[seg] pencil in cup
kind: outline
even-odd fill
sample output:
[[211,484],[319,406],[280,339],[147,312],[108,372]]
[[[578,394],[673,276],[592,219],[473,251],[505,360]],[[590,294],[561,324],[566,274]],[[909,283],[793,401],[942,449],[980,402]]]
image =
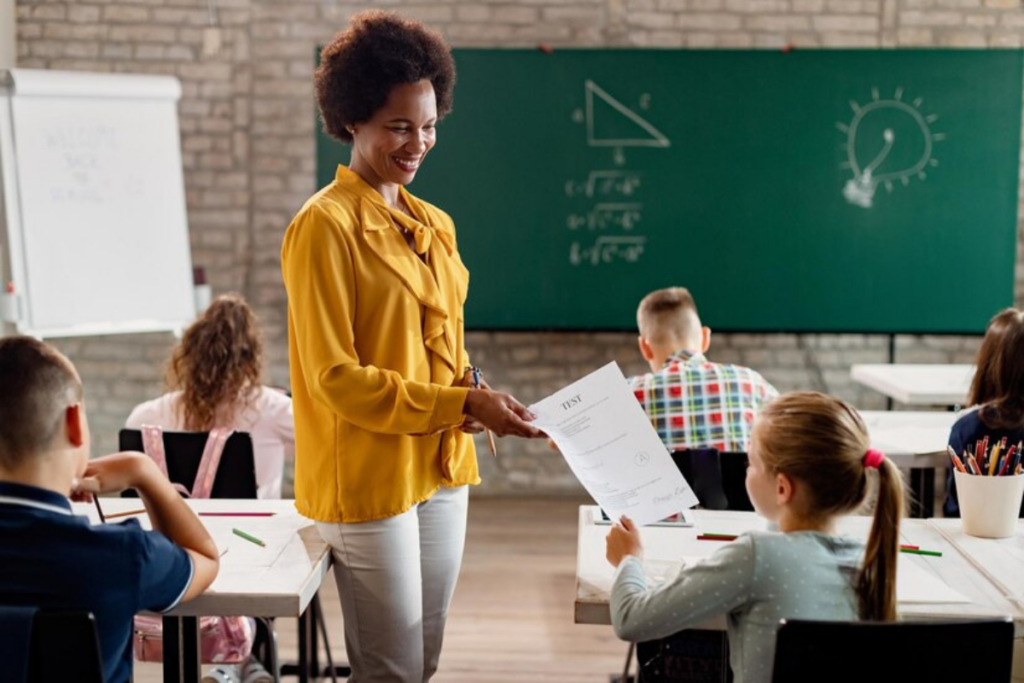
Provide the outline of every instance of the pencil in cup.
[[947,446],[947,451],[951,458],[955,467],[961,472],[968,473],[968,471],[954,450],[951,446]]

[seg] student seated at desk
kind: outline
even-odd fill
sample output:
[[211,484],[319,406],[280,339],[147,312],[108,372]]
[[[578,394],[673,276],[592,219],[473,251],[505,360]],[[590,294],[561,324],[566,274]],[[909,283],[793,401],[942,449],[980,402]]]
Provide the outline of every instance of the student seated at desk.
[[[1009,307],[994,316],[990,322],[978,353],[975,373],[968,396],[968,406],[974,407],[959,418],[952,427],[948,443],[960,457],[966,449],[973,449],[976,443],[988,436],[990,448],[1003,439],[1007,438],[1007,448],[1024,440],[1024,312]],[[943,508],[946,517],[960,517],[955,480],[951,467],[947,480],[947,495]]]
[[758,373],[746,367],[711,362],[704,356],[710,345],[710,329],[702,326],[694,300],[687,288],[673,287],[652,292],[641,301],[637,313],[640,352],[650,366],[652,372],[627,380],[665,445],[671,451],[682,449],[714,448],[720,451],[747,452],[751,427],[758,411],[779,392]]
[[[89,461],[90,439],[80,379],[72,364],[55,349],[33,338],[16,336],[0,339],[0,568],[0,605],[92,612],[96,620],[105,682],[126,683],[132,678],[132,616],[143,610],[163,612],[202,593],[214,580],[220,563],[217,548],[200,521],[150,459],[139,453],[121,453]],[[93,494],[117,492],[127,488],[138,489],[156,531],[144,531],[135,519],[115,524],[91,526],[86,517],[73,515],[68,496],[89,500]],[[69,660],[67,664],[70,680],[77,663]],[[53,653],[60,653],[61,643],[53,643]]]
[[[655,588],[648,587],[643,567],[640,533],[627,518],[612,528],[607,539],[607,559],[618,568],[610,599],[611,618],[617,636],[637,642],[664,637],[719,615],[726,615],[731,665],[736,683],[767,683],[771,682],[776,633],[780,619],[890,620],[896,619],[896,568],[904,487],[898,469],[879,452],[869,448],[868,431],[854,408],[835,398],[810,391],[782,395],[763,409],[754,424],[746,486],[757,513],[778,525],[779,531],[755,531],[743,534],[701,561],[683,567],[675,579]],[[833,535],[835,518],[859,508],[876,480],[879,491],[866,550],[860,541]]]
[[215,299],[208,309],[189,327],[172,353],[167,372],[171,392],[135,407],[126,421],[126,428],[137,429],[146,424],[177,431],[208,431],[214,427],[226,427],[250,433],[253,443],[259,499],[280,499],[286,450],[294,448],[294,423],[291,398],[280,391],[261,385],[262,361],[262,342],[255,314],[243,299],[236,295],[224,295]]

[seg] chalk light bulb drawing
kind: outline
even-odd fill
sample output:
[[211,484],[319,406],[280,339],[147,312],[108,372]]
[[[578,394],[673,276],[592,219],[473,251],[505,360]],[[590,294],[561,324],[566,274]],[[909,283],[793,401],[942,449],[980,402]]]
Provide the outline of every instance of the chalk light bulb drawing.
[[845,184],[842,191],[844,197],[850,204],[869,209],[874,205],[876,189],[881,185],[890,193],[897,182],[907,187],[913,177],[925,181],[927,168],[940,165],[933,155],[935,143],[945,139],[945,133],[932,133],[931,126],[939,117],[934,114],[925,115],[919,110],[924,99],[918,98],[909,103],[902,101],[903,88],[898,88],[892,99],[879,99],[878,88],[872,90],[872,101],[862,106],[855,101],[849,101],[854,114],[849,124],[837,123],[837,127],[846,137],[845,148],[848,159],[840,165],[854,174]]

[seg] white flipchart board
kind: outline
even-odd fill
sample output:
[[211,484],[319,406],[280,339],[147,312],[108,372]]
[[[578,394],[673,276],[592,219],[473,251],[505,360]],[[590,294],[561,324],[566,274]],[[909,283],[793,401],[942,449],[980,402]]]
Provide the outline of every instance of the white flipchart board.
[[7,309],[19,332],[44,337],[178,330],[195,318],[192,274],[177,112],[181,84],[172,77],[14,69],[0,74],[0,164],[6,244],[16,302],[7,297]]

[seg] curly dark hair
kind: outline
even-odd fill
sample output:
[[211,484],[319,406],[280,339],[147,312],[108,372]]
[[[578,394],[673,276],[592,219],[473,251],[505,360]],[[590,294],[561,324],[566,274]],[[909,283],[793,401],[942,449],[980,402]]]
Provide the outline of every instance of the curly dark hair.
[[438,117],[442,118],[451,110],[455,79],[455,65],[448,45],[439,33],[416,21],[403,18],[392,11],[369,10],[351,16],[348,28],[340,32],[322,49],[320,64],[314,76],[315,91],[325,132],[346,144],[354,139],[345,126],[366,121],[385,104],[394,86],[428,79],[434,88]]
[[186,428],[195,431],[206,431],[216,426],[215,419],[231,420],[255,399],[261,389],[262,341],[255,314],[239,295],[224,295],[217,298],[187,330],[173,352],[167,368],[167,383],[170,389],[179,389],[183,392],[178,407]]

